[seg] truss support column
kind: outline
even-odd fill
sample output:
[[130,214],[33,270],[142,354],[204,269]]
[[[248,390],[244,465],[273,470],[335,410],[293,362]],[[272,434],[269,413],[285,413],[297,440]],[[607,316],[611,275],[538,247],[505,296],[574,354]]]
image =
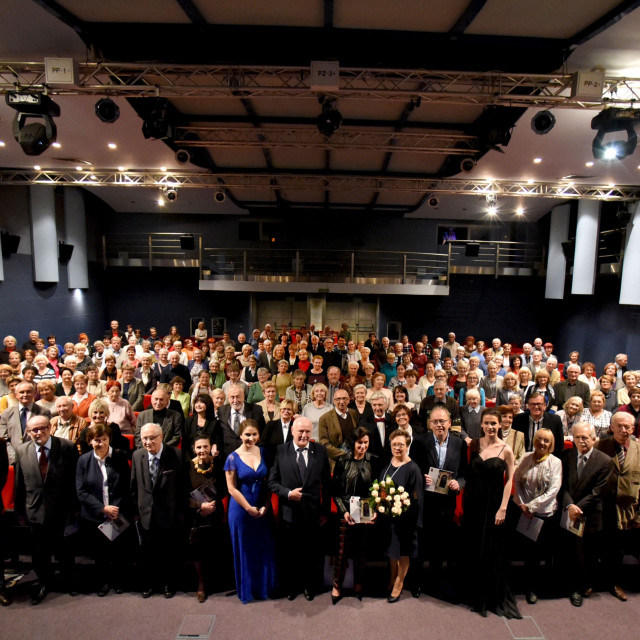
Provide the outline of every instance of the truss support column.
[[570,208],[570,204],[564,204],[555,207],[552,211],[551,216],[547,265],[545,296],[548,299],[563,299],[565,284],[566,260],[562,248],[562,242],[566,241],[568,236]]
[[572,286],[571,294],[576,295],[594,295],[599,239],[600,202],[591,200],[579,200],[578,207]]
[[638,285],[638,271],[640,268],[640,201],[638,201],[631,221],[627,229],[627,240],[622,267],[621,287],[619,304],[640,305],[640,288]]

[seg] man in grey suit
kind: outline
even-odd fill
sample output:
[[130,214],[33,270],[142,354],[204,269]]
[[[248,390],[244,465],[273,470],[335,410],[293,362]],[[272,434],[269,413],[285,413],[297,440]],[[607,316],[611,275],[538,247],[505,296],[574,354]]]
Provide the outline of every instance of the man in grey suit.
[[140,437],[140,431],[142,426],[148,423],[160,424],[163,436],[163,442],[169,446],[178,446],[181,440],[184,424],[184,417],[182,413],[168,408],[170,396],[164,387],[159,386],[152,394],[151,403],[152,407],[143,412],[139,413],[136,423],[136,427],[135,438],[136,448],[140,448],[143,445]]
[[239,447],[242,442],[238,434],[238,430],[241,423],[248,419],[254,420],[258,423],[260,434],[264,432],[265,424],[264,415],[261,407],[244,402],[244,389],[238,385],[231,385],[228,389],[227,397],[229,404],[222,405],[218,410],[218,418],[222,426],[224,442],[224,454],[226,458],[233,451]]
[[33,384],[29,382],[22,382],[16,386],[15,393],[18,399],[18,404],[5,410],[0,417],[0,438],[7,440],[7,450],[9,457],[10,464],[15,463],[15,451],[18,446],[29,439],[26,431],[26,427],[29,419],[33,416],[41,415],[47,418],[51,417],[49,411],[34,403],[35,388]]
[[61,561],[63,579],[69,592],[73,595],[77,594],[76,588],[70,583],[73,561],[70,547],[64,535],[70,516],[77,512],[77,500],[75,488],[75,479],[78,454],[76,446],[70,441],[50,435],[50,426],[48,417],[35,415],[29,419],[26,430],[29,441],[19,445],[15,450],[16,460],[15,471],[16,483],[15,512],[20,523],[29,525],[32,541],[32,563],[39,581],[31,593],[32,604],[39,604],[46,596],[51,586],[53,575],[51,555],[57,553]]
[[578,380],[581,370],[579,366],[575,364],[571,364],[566,369],[565,374],[567,379],[558,383],[554,386],[555,398],[554,405],[561,409],[568,399],[575,396],[582,398],[585,406],[588,406],[590,395],[590,390],[589,385],[582,381]]
[[182,460],[178,450],[162,442],[163,430],[159,424],[147,423],[140,428],[140,435],[143,448],[135,451],[132,458],[131,492],[134,512],[142,542],[142,567],[143,599],[151,596],[154,588],[159,584],[163,585],[165,599],[174,595],[180,549],[185,545],[181,535],[181,520],[183,516],[186,496]]
[[120,381],[122,385],[122,398],[128,401],[135,412],[139,412],[143,410],[144,397],[145,393],[145,387],[142,380],[134,378],[135,367],[128,363],[124,363],[122,367],[122,377]]

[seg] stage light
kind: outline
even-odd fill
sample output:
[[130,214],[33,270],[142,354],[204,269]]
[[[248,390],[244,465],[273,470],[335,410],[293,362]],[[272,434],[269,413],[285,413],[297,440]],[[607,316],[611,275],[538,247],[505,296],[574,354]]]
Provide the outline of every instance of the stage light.
[[534,132],[539,135],[543,135],[549,133],[553,128],[556,122],[555,118],[551,112],[547,110],[538,112],[534,115],[531,121],[531,127]]
[[329,137],[342,125],[342,115],[335,107],[335,100],[325,101],[322,105],[322,113],[317,118],[317,127],[320,133],[328,137]]
[[155,104],[144,118],[142,129],[143,134],[146,139],[150,138],[157,139],[173,139],[173,119],[170,106],[168,101],[163,99],[158,99]]
[[95,105],[95,111],[96,115],[102,122],[109,123],[113,123],[117,121],[120,115],[120,111],[119,108],[115,102],[109,98],[104,98],[99,100]]
[[[42,154],[57,139],[57,130],[53,118],[60,116],[60,107],[47,96],[41,93],[32,93],[10,92],[5,95],[6,104],[17,111],[13,124],[13,135],[26,155],[35,156]],[[39,122],[25,123],[28,118],[42,120]]]
[[[637,135],[634,128],[640,123],[640,110],[616,108],[611,107],[603,110],[591,120],[591,129],[598,131],[592,143],[592,151],[595,159],[621,159],[633,154],[637,143]],[[626,132],[627,136],[626,141],[618,141],[604,142],[605,135],[614,132]]]

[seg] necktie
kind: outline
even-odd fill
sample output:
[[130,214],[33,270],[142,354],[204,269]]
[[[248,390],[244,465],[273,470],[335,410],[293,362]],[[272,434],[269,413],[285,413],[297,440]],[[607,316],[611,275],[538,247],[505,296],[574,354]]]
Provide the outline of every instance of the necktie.
[[21,428],[23,436],[24,436],[26,430],[27,416],[27,408],[25,407],[21,407],[20,412],[20,420]]
[[151,461],[150,468],[150,476],[152,484],[156,484],[155,483],[158,473],[158,459],[154,456]]
[[586,464],[586,457],[582,454],[579,458],[578,462],[577,471],[578,478],[580,478],[583,472],[584,468]]
[[233,429],[236,434],[238,434],[240,422],[240,417],[238,411],[234,413],[233,425]]
[[41,445],[39,454],[40,452],[38,463],[43,484],[47,475],[48,465],[48,461],[45,447]]
[[620,445],[617,453],[617,457],[619,464],[619,465],[621,469],[623,465],[625,460],[626,454],[624,446]]
[[298,455],[297,458],[297,462],[303,482],[305,481],[307,467],[303,453],[303,448],[298,448],[297,451]]

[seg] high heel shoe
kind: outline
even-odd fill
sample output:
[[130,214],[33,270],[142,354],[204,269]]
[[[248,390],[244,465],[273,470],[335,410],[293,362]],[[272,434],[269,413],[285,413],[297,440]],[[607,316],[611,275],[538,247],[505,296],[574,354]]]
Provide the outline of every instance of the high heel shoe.
[[387,602],[390,603],[395,603],[399,601],[400,597],[400,595],[396,596],[389,595],[387,599]]
[[332,594],[331,593],[331,597],[332,605],[336,605],[342,598],[343,597],[342,594],[340,594],[336,596]]

